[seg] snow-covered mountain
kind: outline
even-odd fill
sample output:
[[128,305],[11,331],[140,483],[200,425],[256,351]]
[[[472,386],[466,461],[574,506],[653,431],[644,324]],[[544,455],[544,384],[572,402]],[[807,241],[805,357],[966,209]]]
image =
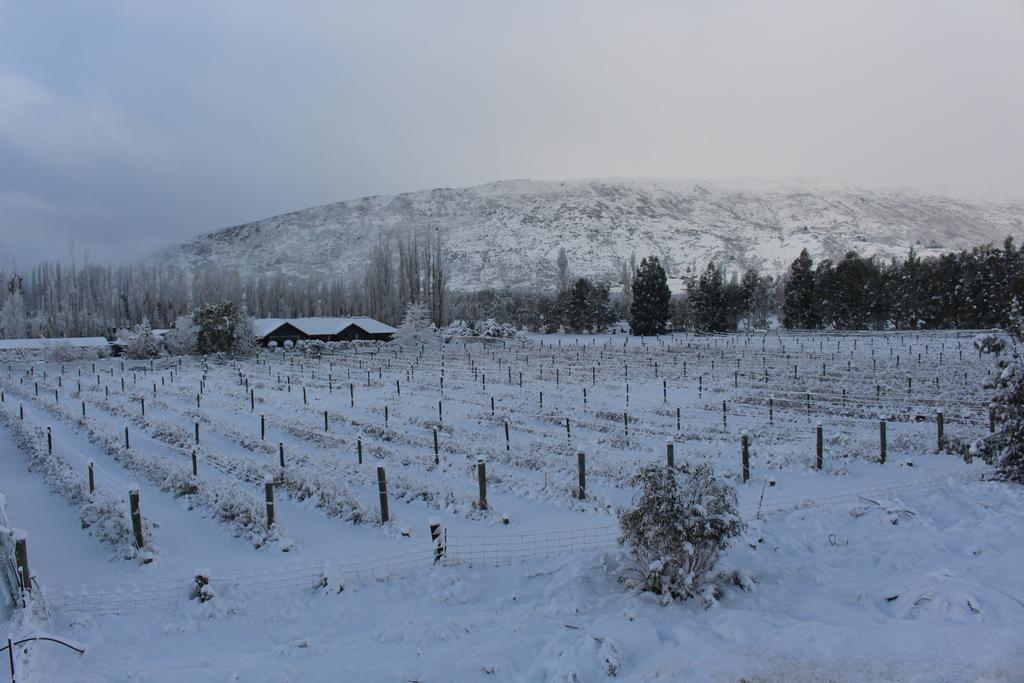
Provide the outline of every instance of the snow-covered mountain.
[[848,249],[885,258],[905,255],[912,246],[925,255],[957,250],[1024,234],[1024,201],[980,202],[899,189],[872,190],[816,183],[692,182],[639,179],[600,179],[563,181],[502,181],[461,189],[445,188],[337,202],[220,230],[159,251],[152,259],[190,269],[207,267],[232,268],[251,273],[280,271],[299,275],[319,270],[355,275],[362,271],[368,252],[378,238],[417,233],[425,235],[438,228],[451,259],[451,286],[455,289],[553,284],[557,250],[566,248],[572,273],[616,280],[631,256],[658,255],[673,276],[683,276],[712,260],[732,271],[756,265],[765,273],[781,273],[805,246],[816,259],[841,257]]

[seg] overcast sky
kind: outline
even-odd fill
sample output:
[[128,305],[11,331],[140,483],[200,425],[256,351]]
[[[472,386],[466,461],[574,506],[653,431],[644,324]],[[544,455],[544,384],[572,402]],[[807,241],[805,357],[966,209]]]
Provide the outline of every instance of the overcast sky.
[[226,2],[66,2],[0,0],[0,250],[24,267],[41,258],[67,258],[69,240],[94,260],[123,262],[200,233],[304,207],[368,195],[517,178],[550,179],[615,176],[788,178],[802,176],[872,185],[895,183],[965,193],[1024,195],[1024,1],[822,2],[527,2]]

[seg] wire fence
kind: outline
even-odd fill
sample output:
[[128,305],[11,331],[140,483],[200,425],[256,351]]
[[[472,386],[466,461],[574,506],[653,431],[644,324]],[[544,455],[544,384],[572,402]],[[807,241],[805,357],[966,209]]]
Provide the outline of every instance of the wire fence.
[[[490,535],[449,535],[442,532],[435,541],[419,541],[343,559],[336,558],[303,560],[276,566],[202,572],[217,595],[228,597],[318,590],[337,590],[347,581],[382,581],[422,573],[436,566],[499,567],[564,556],[575,553],[609,550],[617,545],[619,526],[612,524],[586,528],[524,534]],[[136,584],[108,583],[93,585],[55,587],[46,590],[47,606],[52,610],[100,615],[116,615],[143,609],[170,609],[196,597],[198,588],[195,576]],[[973,473],[924,477],[895,484],[862,489],[842,488],[773,496],[740,505],[743,516],[782,511],[786,509],[854,504],[866,499],[920,492],[940,487],[949,483],[977,480],[981,475]]]

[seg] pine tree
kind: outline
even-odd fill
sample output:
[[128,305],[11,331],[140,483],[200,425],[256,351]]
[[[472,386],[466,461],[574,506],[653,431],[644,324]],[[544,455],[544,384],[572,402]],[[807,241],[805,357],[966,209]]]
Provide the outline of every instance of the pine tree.
[[670,303],[671,293],[668,287],[666,274],[655,255],[643,259],[633,279],[631,312],[631,334],[645,336],[658,335],[665,332],[671,315]]
[[783,323],[785,327],[804,329],[816,327],[815,302],[815,283],[813,267],[813,262],[805,248],[791,265],[789,277],[785,285],[785,289],[783,309]]
[[576,333],[589,331],[594,327],[592,299],[594,295],[593,287],[587,278],[578,278],[569,292],[567,308],[566,323],[571,330]]
[[701,332],[720,332],[726,330],[726,303],[724,299],[724,286],[722,274],[712,261],[706,268],[700,277],[695,291],[691,294],[691,311],[695,330]]

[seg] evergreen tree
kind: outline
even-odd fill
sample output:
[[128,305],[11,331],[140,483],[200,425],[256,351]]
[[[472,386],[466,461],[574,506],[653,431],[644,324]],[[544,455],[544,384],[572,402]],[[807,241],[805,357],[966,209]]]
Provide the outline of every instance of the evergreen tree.
[[757,270],[751,268],[746,271],[741,282],[743,309],[747,316],[747,323],[748,329],[764,329],[768,327],[768,319],[771,312],[772,303],[770,287],[772,283],[771,279],[761,277]]
[[806,249],[803,249],[797,259],[791,264],[789,276],[785,285],[783,312],[783,324],[788,328],[797,328],[804,329],[816,327],[815,302],[815,284],[813,268],[813,262]]
[[670,307],[671,293],[668,287],[666,274],[655,255],[643,259],[633,278],[631,312],[631,334],[645,336],[658,335],[665,332],[671,313]]
[[242,313],[234,303],[228,301],[224,302],[206,304],[193,311],[192,320],[197,329],[196,342],[196,351],[201,354],[220,352],[247,352],[254,347],[254,338],[251,317]]
[[724,296],[724,287],[722,274],[712,261],[700,276],[696,289],[691,295],[691,312],[695,331],[703,332],[723,332],[727,326],[726,318],[727,308]]
[[588,331],[593,328],[592,311],[593,288],[589,280],[585,278],[578,278],[572,286],[568,298],[566,324],[573,332],[583,332]]

